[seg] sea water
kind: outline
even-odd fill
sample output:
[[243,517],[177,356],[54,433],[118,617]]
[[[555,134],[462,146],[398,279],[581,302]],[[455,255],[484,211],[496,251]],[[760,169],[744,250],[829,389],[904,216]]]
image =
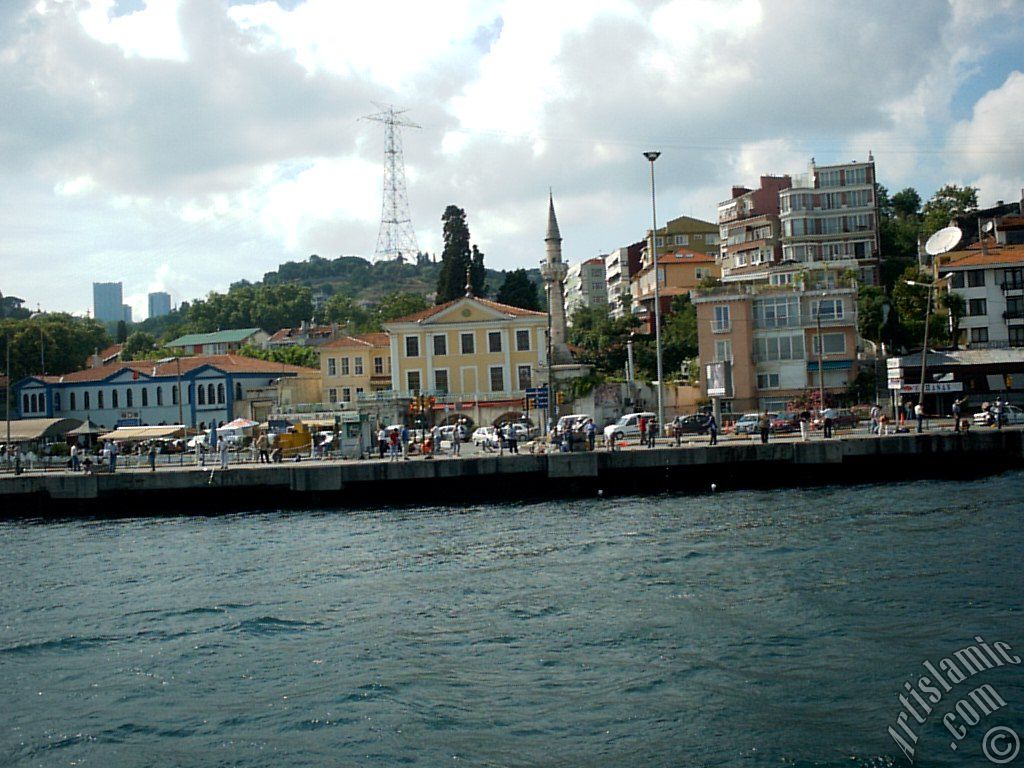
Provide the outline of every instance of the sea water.
[[[0,523],[0,765],[28,766],[611,765],[905,765],[905,753],[890,728],[928,765],[986,765],[981,740],[996,726],[1024,736],[1024,667],[1007,662],[950,688],[927,716],[909,694],[924,670],[981,639],[1024,653],[1023,472],[978,480],[579,500],[530,504],[495,502],[478,507],[438,498],[419,508],[299,512],[264,511],[226,516]],[[942,718],[985,682],[1006,705],[981,714],[958,742]],[[925,723],[908,715],[901,692]]]

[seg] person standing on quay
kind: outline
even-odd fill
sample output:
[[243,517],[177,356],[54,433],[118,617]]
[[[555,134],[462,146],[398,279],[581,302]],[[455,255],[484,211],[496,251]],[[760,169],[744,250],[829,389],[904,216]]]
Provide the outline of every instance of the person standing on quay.
[[811,416],[810,411],[805,409],[799,413],[799,422],[801,438],[802,441],[807,441],[809,438],[809,433]]
[[657,421],[656,417],[652,417],[647,424],[647,448],[656,448],[656,439],[658,432],[659,425]]
[[646,444],[647,438],[646,432],[647,430],[647,420],[645,416],[640,416],[638,420],[638,427],[639,431],[640,445],[642,446]]
[[148,458],[151,471],[155,471],[156,460],[157,454],[157,447],[155,442],[151,442],[149,446],[148,451]]
[[711,414],[708,421],[708,431],[710,438],[709,445],[713,446],[717,444],[718,426],[715,418],[713,414]]
[[954,421],[954,432],[960,432],[961,403],[959,399],[955,399],[952,405],[952,414]]
[[70,455],[71,469],[75,472],[79,471],[80,465],[78,444],[73,443],[70,448]]
[[914,407],[914,413],[917,423],[917,433],[923,433],[924,412],[923,403],[919,401]]
[[262,433],[259,437],[256,443],[259,455],[259,463],[270,463],[269,452],[269,439],[266,433]]
[[758,427],[760,434],[762,444],[766,444],[768,443],[771,421],[767,410],[758,418]]

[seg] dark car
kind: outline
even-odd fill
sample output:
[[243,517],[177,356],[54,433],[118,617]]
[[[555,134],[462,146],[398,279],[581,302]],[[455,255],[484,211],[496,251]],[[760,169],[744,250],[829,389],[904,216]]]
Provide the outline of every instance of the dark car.
[[708,432],[709,415],[705,413],[698,413],[685,416],[678,416],[670,424],[669,435],[673,434],[677,424],[681,429],[682,434],[690,434],[703,435]]
[[[831,409],[826,409],[825,414],[831,414],[833,428],[840,429],[855,428],[860,420],[851,409],[846,409],[842,408],[838,409],[833,408]],[[815,418],[811,424],[816,428],[821,428],[823,424],[824,413]]]

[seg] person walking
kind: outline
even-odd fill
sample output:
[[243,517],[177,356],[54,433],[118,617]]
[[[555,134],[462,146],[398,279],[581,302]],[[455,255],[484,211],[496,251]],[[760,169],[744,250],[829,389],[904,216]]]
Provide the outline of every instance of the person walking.
[[921,400],[914,407],[914,413],[917,423],[917,433],[923,433],[924,409]]
[[767,444],[768,442],[771,425],[771,421],[767,410],[765,410],[758,420],[758,427],[762,444]]
[[717,445],[718,426],[714,415],[713,414],[709,416],[708,425],[708,431],[710,439],[709,444],[711,446]]
[[961,403],[960,399],[954,399],[952,406],[952,414],[954,421],[954,431],[959,433],[960,429]]

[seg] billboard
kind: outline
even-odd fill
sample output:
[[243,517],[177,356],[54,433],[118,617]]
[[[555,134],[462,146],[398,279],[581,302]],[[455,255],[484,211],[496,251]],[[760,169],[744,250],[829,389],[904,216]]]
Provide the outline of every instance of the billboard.
[[718,361],[710,363],[705,366],[707,390],[708,397],[719,397],[732,398],[732,390],[731,361]]

